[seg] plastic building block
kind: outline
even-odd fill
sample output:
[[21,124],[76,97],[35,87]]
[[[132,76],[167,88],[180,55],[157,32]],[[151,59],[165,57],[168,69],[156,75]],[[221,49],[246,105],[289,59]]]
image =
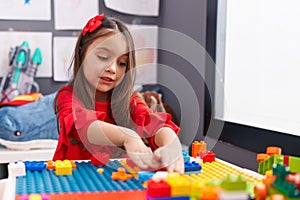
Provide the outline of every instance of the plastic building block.
[[114,181],[115,180],[125,181],[132,178],[132,175],[131,174],[127,174],[125,171],[125,168],[118,168],[118,171],[117,172],[113,172],[111,177]]
[[243,177],[239,175],[237,176],[232,176],[232,175],[224,178],[221,184],[222,189],[229,191],[245,191],[246,189],[246,181],[242,178]]
[[133,167],[129,166],[127,163],[128,159],[124,160],[121,160],[119,161],[127,171],[131,174],[132,174],[135,179],[138,179],[138,173],[140,170],[138,167],[134,165]]
[[190,158],[189,154],[187,150],[183,150],[182,153],[183,159],[184,157],[184,162],[190,162]]
[[70,161],[71,160],[66,160],[62,161],[60,160],[56,160],[55,163],[55,167],[56,175],[72,175],[72,165]]
[[286,177],[286,181],[292,183],[296,185],[299,191],[300,191],[300,173],[295,173],[297,174],[290,174]]
[[268,190],[266,185],[262,183],[257,183],[259,184],[255,185],[254,189],[255,199],[261,200],[266,199],[266,198],[268,195]]
[[262,162],[263,161],[269,157],[269,155],[261,153],[259,154],[257,154],[257,160],[258,162]]
[[189,162],[185,162],[184,164],[185,166],[185,172],[190,172],[195,171],[199,172],[201,169],[201,165],[198,163],[194,161],[190,163]]
[[291,172],[294,173],[300,173],[300,159],[299,157],[289,156],[289,165],[288,165],[290,169]]
[[98,172],[101,174],[103,174],[104,170],[103,168],[98,168],[97,171]]
[[10,177],[24,176],[26,175],[25,164],[22,162],[17,162],[15,163],[10,163],[8,166],[8,173]]
[[164,180],[166,180],[168,176],[168,172],[164,171],[159,171],[155,173],[152,178],[153,181],[158,182],[162,180],[166,181]]
[[153,172],[143,171],[139,171],[138,174],[138,179],[140,182],[144,182],[150,180],[148,179],[152,178],[155,173]]
[[198,153],[201,152],[206,152],[206,143],[203,141],[197,142],[199,141],[194,141],[192,144],[192,157],[195,157],[193,158],[197,157]]
[[196,198],[200,198],[201,194],[200,192],[204,186],[205,184],[204,182],[197,180],[193,180],[191,184],[191,189],[190,194],[191,196]]
[[45,163],[41,161],[40,162],[32,161],[32,162],[30,161],[26,161],[24,162],[26,170],[29,171],[27,170],[34,171],[43,171],[46,167]]
[[214,162],[215,160],[216,155],[213,153],[209,151],[210,152],[208,152],[202,157],[203,163],[210,162]]
[[219,196],[220,188],[215,186],[204,186],[202,189],[202,191],[201,200],[218,200],[219,198]]
[[72,169],[76,169],[77,167],[75,162],[71,160],[70,160],[72,168]]
[[55,166],[53,161],[51,160],[49,160],[48,162],[47,160],[46,169],[50,170],[53,169],[51,170],[55,169]]
[[147,194],[150,197],[170,197],[171,195],[171,188],[169,184],[167,182],[163,181],[156,182],[151,179],[148,181]]
[[155,198],[148,196],[147,195],[147,200],[190,200],[190,197],[188,196],[172,197],[169,197]]
[[110,159],[110,155],[107,153],[96,152],[95,155],[94,153],[91,159],[91,163],[96,166],[103,166],[107,164],[108,162],[109,164]]
[[283,165],[277,164],[273,166],[273,174],[277,177],[275,181],[273,182],[272,186],[274,187],[283,194],[291,198],[300,198],[300,195],[298,189],[296,185],[288,182],[287,183],[286,178],[289,173],[289,169]]
[[182,176],[181,176],[177,173],[169,173],[169,174],[166,180],[167,182],[171,187],[171,196],[189,196],[191,192],[190,181]]
[[275,154],[276,155],[281,155],[282,149],[280,147],[270,146],[271,147],[267,147],[266,151],[267,155],[269,155],[270,156]]
[[269,199],[270,200],[288,200],[281,194],[273,194],[275,195],[271,195]]

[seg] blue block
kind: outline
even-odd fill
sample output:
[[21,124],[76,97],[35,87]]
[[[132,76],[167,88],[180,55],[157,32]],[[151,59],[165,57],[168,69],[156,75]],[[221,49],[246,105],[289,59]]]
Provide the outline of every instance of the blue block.
[[190,162],[190,158],[189,154],[187,150],[182,150],[182,155],[184,159],[184,162]]
[[202,170],[200,169],[202,168],[200,164],[194,161],[193,162],[189,163],[191,162],[187,162],[183,163],[185,164],[185,172],[198,171]]
[[43,162],[42,161],[38,162],[34,161],[30,162],[32,161],[28,161],[24,162],[24,163],[26,171],[41,171],[45,169],[46,169],[46,164]]
[[144,182],[149,180],[151,177],[152,179],[152,177],[155,173],[154,172],[140,171],[138,173],[138,179],[140,182]]
[[169,197],[163,197],[157,198],[151,197],[147,195],[147,200],[190,200],[190,197],[188,196],[183,196]]

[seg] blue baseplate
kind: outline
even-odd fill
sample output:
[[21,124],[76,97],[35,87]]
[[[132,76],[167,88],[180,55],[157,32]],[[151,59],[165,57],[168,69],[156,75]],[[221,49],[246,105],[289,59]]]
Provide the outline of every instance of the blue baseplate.
[[124,182],[120,181],[116,181],[111,179],[112,172],[116,172],[118,167],[123,167],[119,161],[116,160],[112,161],[104,167],[104,172],[105,173],[101,174],[97,172],[98,167],[95,166],[89,162],[76,162],[77,168],[72,170],[72,175],[63,175],[55,176],[55,170],[49,170],[45,169],[41,171],[34,171],[26,170],[26,176],[21,177],[17,177],[16,184],[16,194],[45,194],[60,193],[77,192],[110,191],[138,190],[145,189],[143,185],[137,180],[133,178]]

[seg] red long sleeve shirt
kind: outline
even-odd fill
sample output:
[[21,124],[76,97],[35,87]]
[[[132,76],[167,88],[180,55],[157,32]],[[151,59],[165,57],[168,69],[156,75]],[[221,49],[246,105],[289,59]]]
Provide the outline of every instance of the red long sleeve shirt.
[[[95,145],[90,143],[87,138],[87,130],[91,123],[96,120],[100,120],[112,124],[116,124],[109,114],[110,112],[110,106],[109,102],[95,102],[95,110],[86,109],[73,94],[73,88],[70,86],[65,86],[60,89],[58,93],[57,104],[58,112],[59,128],[60,130],[58,144],[54,155],[53,160],[62,160],[66,159],[73,160],[86,160],[91,159],[92,155],[98,152],[105,152],[111,154],[113,154],[117,147],[102,145]],[[132,110],[131,118],[135,124],[132,128],[143,138],[147,140],[149,145],[152,150],[156,150],[157,146],[154,141],[155,134],[161,127],[171,127],[178,135],[179,129],[171,120],[171,115],[167,113],[162,113],[151,110],[138,96],[137,94],[133,94],[130,101],[130,106]],[[80,142],[76,144],[71,144],[71,137]]]

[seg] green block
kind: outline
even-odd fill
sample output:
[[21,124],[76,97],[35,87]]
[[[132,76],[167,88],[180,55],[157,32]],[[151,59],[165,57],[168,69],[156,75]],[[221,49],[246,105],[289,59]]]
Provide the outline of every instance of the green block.
[[264,161],[260,162],[259,161],[258,168],[258,173],[260,174],[264,174]]
[[244,178],[242,176],[238,175],[239,176],[226,176],[223,180],[220,186],[221,186],[221,188],[227,191],[245,191],[246,189],[246,182]]
[[284,165],[284,156],[282,155],[274,155],[272,156],[273,158],[273,164],[280,164]]
[[289,156],[289,167],[291,172],[294,173],[300,173],[300,159],[299,157]]

